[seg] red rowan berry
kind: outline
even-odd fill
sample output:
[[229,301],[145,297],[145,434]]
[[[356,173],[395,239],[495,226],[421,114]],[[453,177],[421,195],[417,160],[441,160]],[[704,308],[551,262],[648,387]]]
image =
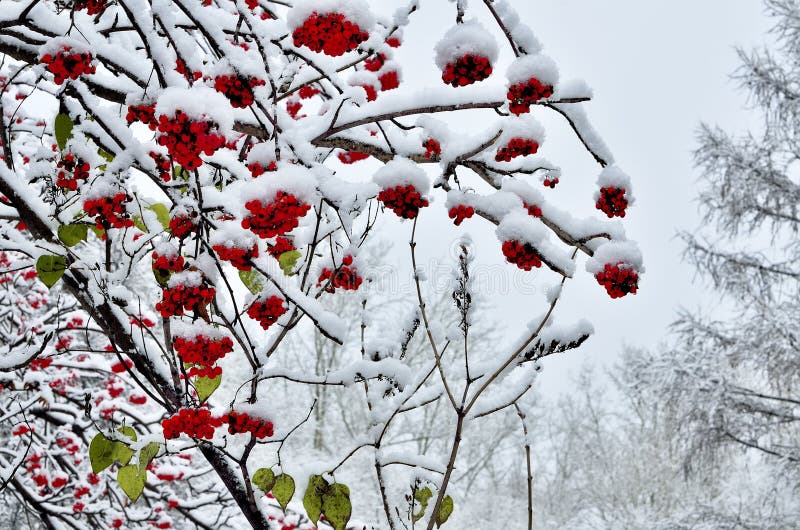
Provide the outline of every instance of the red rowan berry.
[[615,264],[605,264],[604,269],[596,274],[595,277],[599,284],[603,286],[612,299],[620,298],[630,293],[636,294],[638,287],[638,283],[639,277],[637,272],[629,265],[623,262],[619,262]]
[[94,199],[89,199],[84,202],[83,209],[90,217],[95,217],[95,224],[99,230],[107,230],[110,228],[122,228],[129,227],[134,225],[133,221],[129,216],[126,209],[126,204],[132,200],[130,196],[123,192],[119,192],[112,196],[102,197]]
[[426,149],[424,156],[428,159],[441,155],[441,151],[442,152],[440,143],[436,140],[432,138],[428,138],[428,139],[424,141],[422,145]]
[[459,226],[465,219],[470,218],[474,215],[475,211],[472,206],[458,205],[449,210],[448,215],[451,219],[454,219],[454,225]]
[[81,53],[73,52],[69,46],[64,46],[54,54],[47,53],[41,57],[40,62],[46,65],[47,70],[51,72],[54,76],[54,82],[59,85],[63,83],[67,78],[72,79],[77,79],[82,75],[95,73],[96,68],[93,63],[93,58],[90,52]]
[[251,304],[247,311],[248,316],[254,320],[258,321],[263,329],[266,330],[278,320],[288,310],[284,304],[284,300],[277,296],[271,296],[264,299],[258,300]]
[[507,95],[509,102],[509,108],[510,112],[516,115],[529,112],[531,105],[542,99],[550,98],[553,93],[553,86],[543,84],[537,79],[532,77],[528,81],[515,84],[509,87]]
[[318,14],[314,12],[297,28],[293,32],[294,45],[298,47],[305,46],[315,52],[321,52],[331,56],[339,56],[355,49],[370,36],[362,30],[358,25],[348,20],[343,14],[337,13]]
[[300,219],[311,209],[310,205],[302,202],[292,194],[278,191],[272,202],[265,204],[258,200],[250,200],[244,205],[251,213],[241,221],[242,228],[249,229],[262,238],[271,238],[279,235],[283,235],[297,227]]
[[370,157],[369,153],[365,153],[354,151],[345,151],[338,153],[337,158],[344,164],[352,164]]
[[596,204],[596,208],[604,212],[609,218],[618,217],[625,217],[628,205],[628,201],[625,196],[626,192],[625,188],[609,187],[604,187],[600,189],[600,194]]
[[71,153],[66,153],[57,163],[57,167],[56,186],[73,191],[77,190],[78,185],[80,181],[86,181],[89,177],[90,165]]
[[540,256],[532,245],[515,240],[502,242],[502,251],[508,262],[509,262],[524,270],[528,271],[534,268],[539,268],[542,263]]
[[538,151],[539,145],[536,141],[530,139],[518,138],[512,138],[505,147],[499,148],[495,156],[495,160],[499,162],[502,161],[509,162],[513,157],[524,156],[534,154]]
[[493,69],[489,59],[483,56],[471,54],[467,54],[446,65],[442,75],[442,79],[445,83],[455,87],[460,87],[484,80],[492,74]]
[[400,185],[395,187],[382,190],[376,198],[382,202],[396,214],[400,217],[408,219],[416,218],[420,208],[429,206],[429,201],[423,198],[413,185]]

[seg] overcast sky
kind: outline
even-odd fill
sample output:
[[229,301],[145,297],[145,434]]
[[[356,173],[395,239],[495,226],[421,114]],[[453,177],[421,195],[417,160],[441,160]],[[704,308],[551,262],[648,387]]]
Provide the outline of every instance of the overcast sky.
[[[563,79],[583,78],[594,90],[594,101],[587,106],[590,118],[615,155],[618,164],[634,178],[636,202],[625,222],[629,237],[638,241],[644,253],[646,270],[637,295],[612,302],[580,263],[576,279],[568,283],[557,317],[561,322],[586,317],[595,325],[596,334],[582,349],[547,361],[539,389],[549,395],[569,389],[568,373],[579,366],[582,358],[592,358],[604,366],[613,363],[625,343],[650,348],[666,337],[666,330],[679,307],[695,308],[715,302],[707,286],[693,282],[693,271],[681,261],[682,244],[674,238],[678,229],[694,229],[700,224],[695,200],[697,173],[691,161],[695,133],[700,120],[718,124],[729,130],[742,130],[757,123],[746,109],[746,98],[729,75],[738,67],[735,45],[748,49],[765,43],[770,25],[759,0],[646,0],[513,1],[544,45],[544,52],[556,59]],[[440,222],[433,231],[420,234],[421,261],[434,270],[462,231],[470,231],[479,250],[479,264],[489,277],[500,273],[504,286],[484,287],[495,303],[494,315],[515,338],[523,325],[540,313],[545,299],[541,292],[524,292],[534,276],[500,265],[502,258],[492,226],[475,219],[466,221],[461,230],[451,226],[440,203]],[[540,153],[564,169],[563,181],[555,191],[544,190],[560,206],[581,217],[595,214],[592,197],[599,168],[585,153],[560,118],[549,116],[544,108],[535,114],[547,126],[548,138]],[[399,53],[404,73],[409,82],[435,81],[438,75],[429,50],[454,21],[452,4],[422,2],[423,8],[412,23]],[[399,241],[407,241],[408,223],[397,227]],[[398,245],[398,261],[407,259],[406,245]],[[471,1],[476,14],[483,3]]]

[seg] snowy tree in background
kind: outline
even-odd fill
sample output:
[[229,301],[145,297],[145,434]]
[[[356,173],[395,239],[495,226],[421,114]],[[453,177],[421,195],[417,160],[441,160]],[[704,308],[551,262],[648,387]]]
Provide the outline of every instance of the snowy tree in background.
[[[766,7],[775,21],[776,50],[739,51],[742,65],[736,75],[760,113],[764,124],[758,131],[737,136],[705,124],[701,129],[695,160],[703,172],[700,200],[707,228],[695,234],[684,234],[688,258],[724,297],[714,319],[698,313],[684,312],[676,325],[677,343],[645,363],[638,364],[638,385],[654,389],[664,403],[671,422],[683,434],[680,449],[687,472],[709,475],[740,469],[746,477],[757,471],[764,491],[749,490],[748,503],[721,502],[707,508],[707,519],[727,528],[795,528],[800,515],[796,492],[800,473],[800,360],[798,356],[800,275],[798,242],[800,191],[797,169],[800,158],[800,107],[797,90],[800,79],[800,2],[792,0],[767,0]],[[741,487],[748,482],[741,475],[728,482],[731,489]]]
[[[45,528],[334,528],[435,528],[468,511],[469,487],[458,487],[490,469],[482,459],[507,437],[495,439],[469,430],[494,415],[512,411],[517,419],[515,441],[527,457],[527,528],[533,527],[530,431],[524,397],[531,389],[541,358],[580,346],[593,331],[586,321],[554,323],[555,308],[581,254],[602,291],[614,298],[636,293],[643,259],[618,222],[633,201],[631,183],[590,125],[581,106],[592,94],[583,82],[560,82],[557,68],[506,0],[451,3],[452,23],[434,49],[415,58],[436,64],[441,74],[421,88],[405,82],[398,51],[413,33],[418,1],[383,7],[359,0],[0,0],[0,194],[0,320],[5,336],[0,364],[0,486],[15,497],[6,505],[16,514],[20,505]],[[425,276],[417,261],[417,240],[436,237],[435,217],[441,203],[455,225],[484,222],[496,225],[498,260],[528,272],[538,268],[547,296],[542,310],[509,346],[473,339],[479,309],[470,274],[475,250],[467,235],[457,246],[453,264],[450,315],[426,305]],[[537,155],[546,132],[533,116],[539,112],[560,115],[599,168],[596,190],[586,190],[587,213],[596,208],[606,220],[578,216],[557,207],[559,167]],[[408,247],[416,296],[412,307],[395,303],[374,272],[368,245],[388,217],[402,219]],[[345,402],[338,416],[331,414],[323,393]],[[514,55],[509,68],[499,68],[502,54]],[[463,115],[478,127],[454,126]],[[313,339],[316,348],[291,347]]]

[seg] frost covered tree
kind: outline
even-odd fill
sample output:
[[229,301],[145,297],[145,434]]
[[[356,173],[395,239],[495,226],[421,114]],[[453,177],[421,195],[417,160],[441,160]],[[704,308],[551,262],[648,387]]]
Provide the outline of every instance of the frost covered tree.
[[[558,69],[506,0],[446,3],[453,15],[438,44],[415,57],[439,66],[440,76],[417,84],[405,82],[397,48],[412,45],[416,18],[425,9],[414,0],[391,6],[354,0],[0,0],[0,192],[4,196],[0,212],[0,317],[6,337],[1,358],[0,487],[46,528],[334,528],[432,528],[469,512],[462,483],[492,468],[480,460],[497,447],[470,438],[483,421],[512,410],[520,420],[514,439],[531,462],[524,398],[533,384],[540,358],[580,346],[593,331],[586,321],[554,322],[559,299],[579,259],[613,299],[637,292],[643,259],[619,221],[633,200],[630,181],[586,119],[582,106],[591,96],[584,82],[559,82]],[[454,313],[433,312],[416,249],[419,238],[436,238],[437,199],[455,224],[484,222],[496,225],[498,261],[538,274],[546,299],[531,301],[543,310],[510,344],[486,346],[473,332],[481,307],[473,301],[471,269],[476,250],[466,234],[456,253],[448,296]],[[538,154],[545,137],[536,113],[556,113],[598,166],[597,190],[587,190],[585,215],[558,207],[559,167]],[[366,243],[393,221],[406,235],[395,243],[406,247],[414,291],[412,306],[392,303],[369,259]],[[325,394],[348,404],[338,416],[318,414]],[[529,471],[523,523],[532,528],[531,477]],[[313,339],[315,348],[290,347]],[[595,208],[611,221],[590,216]]]
[[796,164],[800,161],[800,108],[797,89],[800,78],[800,4],[793,0],[767,0],[766,7],[775,21],[775,50],[739,51],[742,65],[735,76],[748,92],[763,121],[759,130],[736,136],[711,125],[702,125],[695,159],[703,174],[700,201],[707,227],[695,234],[684,234],[689,259],[723,296],[716,317],[685,311],[676,324],[677,343],[640,366],[639,383],[659,391],[675,426],[684,435],[682,450],[687,471],[712,472],[733,458],[761,472],[766,485],[749,508],[722,504],[709,510],[736,528],[795,528],[800,512],[795,493],[800,477],[800,359],[798,355],[798,295],[800,291],[798,198],[800,194]]

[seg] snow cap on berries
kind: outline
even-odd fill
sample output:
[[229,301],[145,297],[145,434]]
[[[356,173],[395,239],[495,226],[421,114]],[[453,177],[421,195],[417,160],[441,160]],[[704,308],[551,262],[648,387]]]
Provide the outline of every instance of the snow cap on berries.
[[227,134],[231,132],[234,121],[233,110],[227,98],[222,94],[209,87],[195,85],[190,88],[169,87],[162,92],[157,101],[155,115],[160,116],[174,117],[178,110],[187,115],[190,119],[198,121],[210,121],[215,123],[222,134]]
[[517,210],[503,217],[496,230],[496,235],[500,241],[518,241],[532,245],[543,259],[557,267],[566,274],[570,276],[574,273],[575,263],[570,257],[570,253],[564,251],[564,249],[552,243],[549,239],[549,231],[542,222],[523,211]]
[[234,248],[248,250],[252,249],[258,243],[259,239],[256,235],[249,231],[242,229],[240,223],[233,221],[221,222],[211,235],[210,240],[212,247],[220,245],[230,248]]
[[[634,198],[631,193],[632,187],[632,182],[630,177],[616,165],[611,165],[604,168],[599,175],[597,181],[598,189],[610,187],[626,190],[625,197],[629,204],[633,204]],[[596,194],[595,200],[599,197],[599,190]]]
[[398,186],[412,185],[418,192],[424,196],[430,190],[430,181],[424,170],[411,160],[401,157],[397,157],[386,164],[376,172],[373,178],[374,182],[384,189],[388,189]]
[[172,274],[167,283],[169,288],[174,288],[179,286],[190,287],[197,287],[203,284],[203,276],[201,272],[196,270],[186,270],[188,271],[179,272]]
[[519,83],[525,83],[533,77],[543,84],[551,86],[555,88],[559,79],[559,74],[558,67],[550,57],[539,54],[535,55],[524,55],[515,60],[509,67],[506,74],[509,86]]
[[607,241],[595,250],[594,254],[586,263],[586,271],[594,275],[603,271],[606,264],[614,265],[620,263],[635,270],[640,274],[645,272],[642,254],[636,243],[629,241]]
[[39,49],[37,59],[41,60],[46,54],[54,55],[66,48],[70,49],[70,52],[75,54],[92,53],[92,48],[85,42],[69,37],[56,37],[47,40]]
[[456,25],[446,32],[435,48],[435,63],[443,71],[447,65],[466,55],[475,55],[485,57],[492,63],[496,61],[499,51],[496,39],[478,22],[473,20]]
[[218,340],[228,336],[221,328],[208,324],[201,320],[197,320],[191,323],[180,319],[171,320],[171,333],[174,338],[182,338],[192,340],[198,336],[202,336],[212,340]]
[[298,0],[288,13],[287,20],[289,29],[293,30],[301,26],[314,13],[319,15],[332,14],[341,14],[349,21],[358,25],[361,30],[369,33],[374,27],[375,19],[369,8],[368,3],[363,0]]

